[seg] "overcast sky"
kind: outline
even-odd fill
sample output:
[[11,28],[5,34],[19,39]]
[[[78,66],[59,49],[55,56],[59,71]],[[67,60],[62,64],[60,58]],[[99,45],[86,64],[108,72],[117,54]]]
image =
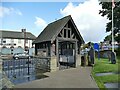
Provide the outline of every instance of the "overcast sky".
[[109,21],[105,18],[107,17],[102,17],[99,15],[99,11],[101,8],[98,1],[96,0],[85,0],[85,1],[81,3],[81,2],[42,2],[32,3],[34,2],[15,2],[17,3],[12,2],[8,3],[9,2],[5,2],[0,5],[0,12],[3,12],[1,13],[0,14],[0,20],[3,22],[0,22],[1,25],[2,23],[2,27],[0,27],[0,29],[7,30],[13,30],[20,31],[20,29],[25,28],[36,36],[38,36],[42,30],[46,27],[46,25],[56,20],[68,15],[71,15],[76,25],[82,36],[86,43],[87,42],[91,41],[94,42],[98,42],[103,41],[104,38],[107,34],[105,30],[106,26],[106,23]]

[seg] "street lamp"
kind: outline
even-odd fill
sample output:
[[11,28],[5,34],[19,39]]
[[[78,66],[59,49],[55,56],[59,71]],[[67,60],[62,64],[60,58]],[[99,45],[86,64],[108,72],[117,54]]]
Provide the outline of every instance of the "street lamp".
[[[28,42],[29,46],[28,51],[28,56],[29,54],[30,44],[30,39],[29,41],[30,37],[28,37]],[[30,72],[29,68],[29,64],[30,60],[29,61],[29,56],[28,57],[28,75],[30,75],[29,70]]]

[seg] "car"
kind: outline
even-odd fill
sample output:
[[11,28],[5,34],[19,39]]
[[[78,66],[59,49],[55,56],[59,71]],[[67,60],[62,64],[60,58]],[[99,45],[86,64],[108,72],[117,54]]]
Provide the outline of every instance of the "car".
[[15,53],[13,56],[14,59],[23,59],[26,58],[24,59],[31,58],[30,55],[29,55],[25,53]]

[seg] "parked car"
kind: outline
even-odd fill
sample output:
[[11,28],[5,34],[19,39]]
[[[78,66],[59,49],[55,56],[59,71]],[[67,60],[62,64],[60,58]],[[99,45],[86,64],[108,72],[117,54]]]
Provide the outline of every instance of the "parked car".
[[14,59],[20,59],[27,58],[31,58],[31,56],[25,53],[15,53],[13,56]]

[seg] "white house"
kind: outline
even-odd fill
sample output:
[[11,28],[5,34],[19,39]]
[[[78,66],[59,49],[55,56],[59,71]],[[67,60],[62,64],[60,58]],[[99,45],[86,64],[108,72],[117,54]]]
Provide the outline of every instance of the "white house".
[[5,48],[5,47],[8,48],[16,48],[20,47],[24,49],[28,48],[32,48],[33,47],[32,43],[36,38],[31,32],[27,32],[25,31],[27,30],[23,29],[20,31],[22,32],[14,31],[0,30],[0,49]]

